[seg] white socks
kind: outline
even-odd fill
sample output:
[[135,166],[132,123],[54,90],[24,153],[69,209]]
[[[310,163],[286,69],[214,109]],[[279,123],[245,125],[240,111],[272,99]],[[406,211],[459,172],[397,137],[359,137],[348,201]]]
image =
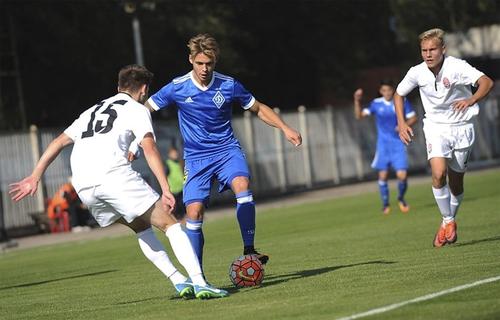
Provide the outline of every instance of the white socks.
[[435,199],[440,211],[443,218],[443,222],[448,223],[454,220],[463,198],[464,194],[461,194],[456,196],[452,194],[449,190],[447,184],[443,187],[438,189],[433,187],[432,188]]
[[445,187],[440,188],[436,188],[432,187],[432,189],[435,199],[440,211],[443,218],[443,223],[448,223],[454,220],[454,217],[451,212],[450,199],[450,193],[447,185],[443,186]]
[[207,284],[204,278],[199,264],[198,259],[190,242],[186,234],[182,229],[180,223],[176,223],[168,228],[165,233],[169,240],[174,253],[180,263],[185,269],[189,275],[194,285],[199,285],[206,286]]
[[171,262],[166,252],[164,247],[161,242],[157,239],[154,233],[152,227],[137,234],[139,245],[145,256],[166,276],[171,280],[174,285],[186,281],[186,277],[181,274]]
[[451,214],[455,217],[462,201],[464,196],[464,193],[461,194],[456,196],[451,193],[450,194],[450,204]]

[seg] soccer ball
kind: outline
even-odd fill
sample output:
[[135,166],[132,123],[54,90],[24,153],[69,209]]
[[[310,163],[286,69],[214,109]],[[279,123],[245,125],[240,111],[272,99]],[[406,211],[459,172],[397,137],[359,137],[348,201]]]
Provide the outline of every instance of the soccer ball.
[[259,285],[261,284],[264,276],[264,269],[262,264],[255,255],[243,255],[234,260],[231,264],[229,270],[229,277],[232,283],[237,287],[247,287]]

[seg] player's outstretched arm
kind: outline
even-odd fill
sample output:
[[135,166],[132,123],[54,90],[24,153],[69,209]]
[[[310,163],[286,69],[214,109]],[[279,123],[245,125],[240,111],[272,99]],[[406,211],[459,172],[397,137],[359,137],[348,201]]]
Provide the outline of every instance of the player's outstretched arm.
[[65,146],[73,143],[73,140],[69,136],[64,133],[62,133],[50,143],[37,163],[31,175],[22,180],[9,185],[9,193],[12,199],[17,202],[19,201],[28,195],[33,196],[36,192],[38,187],[38,183],[45,171]]
[[273,111],[270,107],[256,100],[252,107],[249,110],[253,112],[263,121],[267,124],[274,127],[278,128],[282,130],[287,140],[295,146],[300,146],[302,143],[302,138],[299,132],[294,129],[290,127],[281,119],[277,113]]
[[358,120],[364,117],[363,112],[362,114],[361,100],[362,102],[363,90],[360,88],[359,88],[354,92],[353,96],[354,114],[356,119],[358,119]]
[[165,210],[168,212],[172,212],[175,206],[175,199],[170,189],[165,172],[163,161],[159,152],[155,141],[151,133],[147,133],[144,137],[140,143],[144,153],[144,156],[151,170],[155,176],[160,186],[162,191],[162,195],[161,199],[164,211]]
[[412,129],[405,119],[404,112],[404,98],[397,93],[394,93],[394,103],[396,111],[398,126],[398,130],[401,141],[407,145],[412,142],[412,138],[414,134]]

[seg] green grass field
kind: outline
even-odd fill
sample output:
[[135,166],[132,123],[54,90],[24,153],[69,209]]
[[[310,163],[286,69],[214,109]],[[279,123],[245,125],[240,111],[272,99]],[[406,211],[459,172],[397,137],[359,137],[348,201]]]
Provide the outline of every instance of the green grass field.
[[[240,254],[240,238],[236,220],[230,216],[205,223],[205,269],[209,281],[231,291],[231,297],[215,300],[183,300],[176,297],[172,286],[142,254],[133,235],[114,238],[20,250],[0,255],[0,319],[279,319],[337,319],[500,275],[500,202],[499,191],[500,169],[466,176],[466,194],[458,219],[458,243],[438,249],[431,247],[440,219],[429,185],[410,186],[407,198],[412,207],[410,214],[402,215],[395,207],[389,217],[380,214],[378,194],[374,193],[323,202],[267,211],[258,213],[257,246],[271,255],[263,285],[257,288],[233,289],[227,274],[229,263]],[[367,319],[500,319],[500,280],[367,317]],[[167,239],[159,234],[168,248]]]

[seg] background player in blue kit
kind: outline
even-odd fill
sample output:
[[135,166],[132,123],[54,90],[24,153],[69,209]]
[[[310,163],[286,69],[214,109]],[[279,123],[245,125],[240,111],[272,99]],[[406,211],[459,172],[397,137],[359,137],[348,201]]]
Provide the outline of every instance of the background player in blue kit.
[[[377,149],[372,165],[373,168],[378,170],[378,183],[383,206],[382,210],[384,214],[390,214],[388,178],[388,171],[391,166],[395,170],[398,181],[398,202],[400,210],[404,213],[408,212],[410,208],[404,199],[407,188],[407,173],[408,163],[406,151],[406,146],[401,142],[397,128],[397,120],[393,98],[395,90],[394,85],[389,81],[384,80],[381,83],[379,90],[381,97],[375,99],[364,109],[361,108],[361,103],[363,92],[361,88],[357,89],[354,93],[354,111],[356,119],[360,119],[373,114],[376,118],[377,134]],[[412,108],[411,104],[405,99],[404,112],[408,126],[412,125],[417,121],[416,114]]]
[[201,266],[204,242],[202,228],[204,209],[208,205],[211,182],[214,178],[219,182],[219,192],[231,188],[236,197],[237,204],[236,211],[244,246],[243,254],[255,254],[262,263],[267,263],[269,257],[256,251],[254,247],[255,227],[255,206],[249,184],[250,173],[244,155],[231,127],[232,105],[237,104],[246,110],[252,111],[268,125],[281,129],[288,141],[298,147],[302,142],[301,136],[297,131],[290,127],[268,106],[258,101],[237,80],[214,71],[220,49],[215,39],[207,34],[199,34],[188,41],[189,60],[193,68],[190,72],[173,80],[148,99],[145,105],[153,111],[177,104],[179,124],[184,143],[185,173],[183,200],[186,206],[186,227],[188,236],[196,252]]

